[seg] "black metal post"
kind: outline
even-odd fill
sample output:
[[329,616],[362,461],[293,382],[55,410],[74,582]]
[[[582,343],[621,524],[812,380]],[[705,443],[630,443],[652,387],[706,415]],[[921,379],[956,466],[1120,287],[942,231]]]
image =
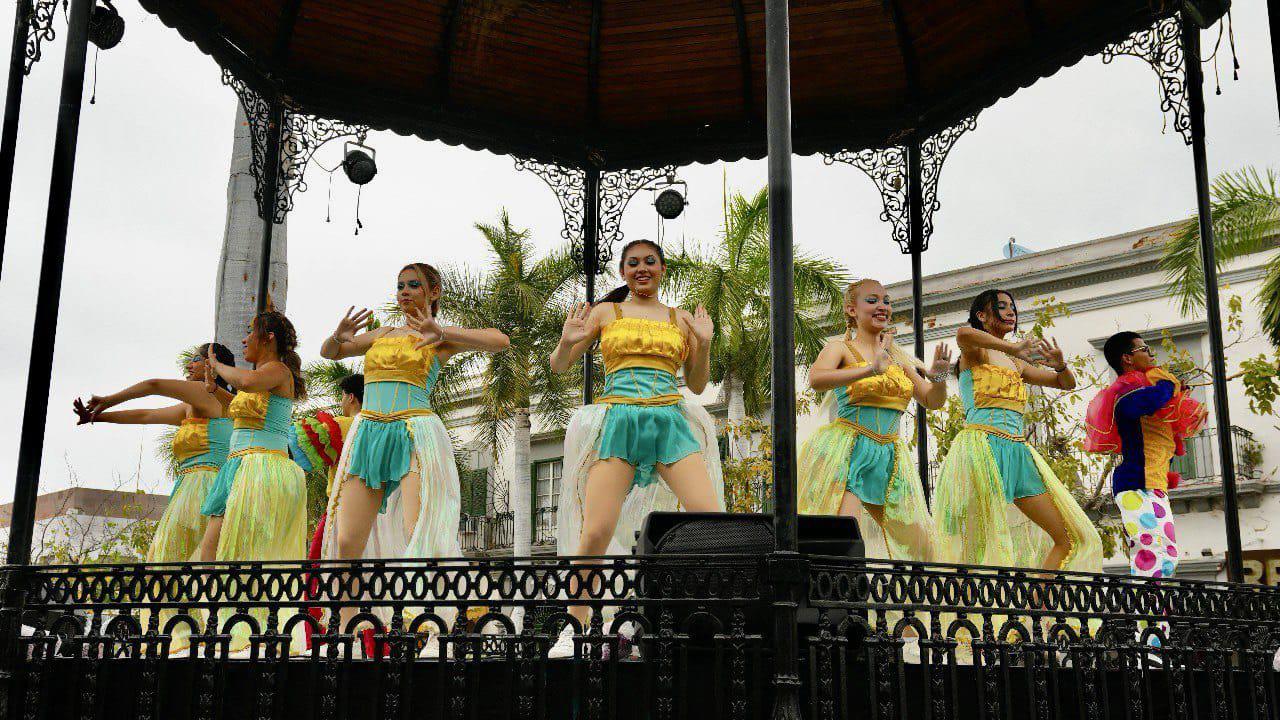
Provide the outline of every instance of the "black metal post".
[[8,564],[25,564],[29,563],[47,413],[61,288],[86,61],[91,0],[71,0],[64,64],[51,173],[42,262],[38,285],[32,344],[19,447],[12,520],[7,557]]
[[1224,510],[1227,540],[1227,570],[1229,580],[1240,583],[1243,579],[1242,553],[1235,467],[1231,439],[1229,409],[1226,380],[1227,374],[1221,320],[1214,234],[1210,212],[1209,180],[1205,144],[1205,109],[1203,95],[1203,76],[1199,60],[1200,44],[1199,29],[1184,18],[1182,22],[1182,37],[1189,104],[1200,238],[1201,259],[1204,271],[1206,310],[1211,350],[1211,361],[1215,417],[1223,482]]
[[263,221],[262,243],[261,245],[258,290],[256,305],[258,314],[266,309],[269,295],[273,233],[277,203],[281,148],[281,139],[284,123],[284,112],[282,103],[278,97],[271,100],[267,138],[266,159],[264,163],[264,180],[262,194],[259,203],[259,214]]
[[7,223],[11,197],[13,171],[16,153],[16,143],[26,71],[26,46],[32,11],[32,0],[18,0],[11,51],[3,124],[0,128],[0,277],[2,275],[4,252],[7,236]]
[[[1276,97],[1278,106],[1280,106],[1280,33],[1270,32],[1273,63],[1273,79],[1276,84]],[[1267,0],[1269,27],[1274,29],[1280,21],[1280,0]]]
[[[595,302],[595,280],[599,272],[598,261],[599,227],[599,199],[600,169],[589,162],[585,170],[585,187],[583,233],[583,267],[585,278],[585,298],[588,303]],[[591,404],[593,400],[594,360],[590,352],[583,356],[583,405]]]
[[[918,138],[913,137],[907,148],[908,174],[909,235],[912,277],[913,327],[914,351],[917,358],[925,362],[924,326],[923,321],[922,252],[928,241],[924,236],[920,144]],[[916,416],[918,470],[926,503],[931,499],[931,484],[929,480],[928,428],[925,408],[918,405]]]
[[795,345],[793,325],[794,301],[791,150],[792,146],[789,64],[789,0],[765,0],[768,181],[770,256],[772,417],[773,444],[774,516],[777,550],[771,559],[770,579],[773,590],[775,633],[774,681],[775,689],[774,720],[800,718],[798,639],[796,619],[798,602],[805,578],[804,566],[798,555],[796,465]]

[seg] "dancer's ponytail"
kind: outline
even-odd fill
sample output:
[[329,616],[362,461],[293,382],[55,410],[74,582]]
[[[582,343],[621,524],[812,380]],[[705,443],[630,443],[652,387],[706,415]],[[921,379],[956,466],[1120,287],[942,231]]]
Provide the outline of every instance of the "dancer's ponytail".
[[630,291],[628,286],[624,284],[608,293],[597,301],[599,303],[620,303],[625,301],[629,296]]
[[277,355],[280,360],[290,371],[293,377],[294,400],[306,400],[306,383],[302,371],[302,361],[296,351],[297,343],[297,336],[293,325],[283,314],[273,310],[261,312],[255,319],[254,327],[261,337],[274,333]]

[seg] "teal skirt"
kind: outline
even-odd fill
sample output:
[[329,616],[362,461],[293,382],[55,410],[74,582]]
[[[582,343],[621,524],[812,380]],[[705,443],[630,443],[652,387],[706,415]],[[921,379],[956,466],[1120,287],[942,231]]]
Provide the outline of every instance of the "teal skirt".
[[[1036,496],[1048,492],[1027,444],[987,433],[987,440],[1000,475],[1004,495],[1007,502],[1012,502],[1017,499]],[[1014,435],[1022,435],[1024,431],[1023,416],[1016,411],[1000,408],[976,408],[968,411],[967,422],[991,426]]]
[[623,460],[635,468],[634,485],[642,487],[652,484],[656,480],[655,464],[670,465],[702,450],[688,421],[677,405],[661,406],[647,406],[623,404],[611,404],[607,410],[597,450],[599,459],[616,458]]
[[371,489],[383,491],[382,512],[386,507],[386,498],[396,490],[405,476],[410,472],[414,447],[407,421],[399,420],[384,422],[362,417],[351,437],[352,448],[347,475],[357,477]]
[[[860,435],[854,443],[850,457],[846,489],[867,504],[882,506],[887,502],[888,486],[895,467],[895,446],[893,442],[882,444],[866,435]],[[903,413],[894,409],[859,406],[853,406],[842,409],[841,418],[881,435],[896,435],[899,428],[899,421]]]
[[227,502],[234,484],[235,477],[241,466],[244,456],[236,456],[228,459],[220,468],[200,508],[200,513],[205,516],[220,517],[225,515]]

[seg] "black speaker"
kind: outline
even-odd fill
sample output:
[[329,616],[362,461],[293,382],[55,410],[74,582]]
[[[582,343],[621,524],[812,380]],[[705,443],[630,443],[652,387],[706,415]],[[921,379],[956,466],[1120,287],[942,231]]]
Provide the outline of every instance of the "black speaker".
[[[655,512],[648,516],[638,534],[636,555],[649,557],[669,555],[766,555],[776,549],[772,514],[756,514]],[[752,565],[726,573],[700,560],[673,560],[669,562],[670,572],[660,571],[640,577],[638,593],[641,600],[704,597],[715,600],[742,596],[745,588],[755,592],[759,587],[758,566]],[[859,558],[863,556],[864,544],[856,521],[852,517],[800,515],[798,525],[798,550],[803,554]],[[673,612],[676,629],[707,638],[716,631],[728,632],[731,627],[731,609],[708,604],[708,613],[691,620],[688,604]],[[772,613],[766,603],[757,602],[747,607],[746,622],[748,634],[772,635]],[[798,615],[802,636],[816,628],[817,612],[802,601]],[[654,627],[658,625],[661,605],[647,602],[643,610]],[[829,614],[832,621],[841,621],[843,615]]]

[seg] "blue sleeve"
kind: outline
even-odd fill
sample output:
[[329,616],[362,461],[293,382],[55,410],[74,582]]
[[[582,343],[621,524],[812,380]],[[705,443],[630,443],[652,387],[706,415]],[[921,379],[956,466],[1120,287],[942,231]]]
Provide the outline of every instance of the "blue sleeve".
[[1174,383],[1167,380],[1161,380],[1152,386],[1139,389],[1126,394],[1117,404],[1116,409],[1117,415],[1123,418],[1130,419],[1151,415],[1157,412],[1172,399],[1175,391]]

